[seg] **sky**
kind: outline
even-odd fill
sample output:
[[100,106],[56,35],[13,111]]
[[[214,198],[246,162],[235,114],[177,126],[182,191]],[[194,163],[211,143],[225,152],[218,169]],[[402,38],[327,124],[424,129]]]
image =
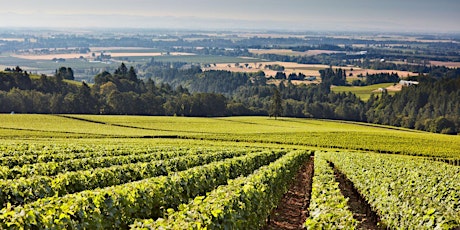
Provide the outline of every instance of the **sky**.
[[16,0],[12,1],[0,0],[0,27],[32,27],[83,28],[87,27],[102,28],[141,28],[223,30],[273,30],[306,31],[316,30],[323,31],[377,31],[400,32],[460,32],[460,0],[160,0]]

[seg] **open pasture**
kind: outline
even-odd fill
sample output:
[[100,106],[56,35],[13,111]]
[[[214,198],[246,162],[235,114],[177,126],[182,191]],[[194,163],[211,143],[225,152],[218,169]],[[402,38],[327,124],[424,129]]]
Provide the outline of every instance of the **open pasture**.
[[382,84],[377,84],[366,86],[334,86],[331,88],[333,92],[339,93],[340,92],[349,92],[353,93],[359,97],[362,99],[360,100],[366,101],[369,99],[371,94],[376,94],[377,96],[379,92],[378,89],[382,88],[387,89],[389,94],[393,94],[396,92],[401,90],[401,87],[396,87],[394,83],[380,83]]

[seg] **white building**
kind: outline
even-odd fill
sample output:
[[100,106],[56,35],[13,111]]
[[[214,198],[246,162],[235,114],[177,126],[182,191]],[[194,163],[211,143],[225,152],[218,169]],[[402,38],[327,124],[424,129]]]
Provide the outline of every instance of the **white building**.
[[416,81],[414,81],[400,80],[399,84],[403,86],[408,86],[417,85],[420,83]]

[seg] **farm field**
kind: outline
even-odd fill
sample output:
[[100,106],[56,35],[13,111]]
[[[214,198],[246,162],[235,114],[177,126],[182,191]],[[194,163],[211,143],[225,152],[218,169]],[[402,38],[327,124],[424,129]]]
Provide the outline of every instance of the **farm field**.
[[[53,58],[74,59],[79,59],[80,57],[87,58],[91,58],[91,55],[89,53],[85,54],[74,53],[70,54],[57,54],[35,55],[12,55],[12,57],[19,58],[19,59],[36,60],[52,60]],[[115,58],[120,57],[131,57],[148,56],[153,57],[165,55],[161,52],[140,52],[135,50],[123,52],[124,50],[116,50],[113,52],[103,52],[105,53],[103,54],[110,55]],[[173,52],[168,55],[175,56],[181,56],[185,55],[190,56],[194,54],[188,53]]]
[[[450,136],[372,124],[326,120],[287,118],[271,119],[267,117],[230,117],[208,118],[132,116],[65,115],[0,114],[0,227],[10,229],[32,228],[143,229],[196,229],[200,228],[217,229],[227,228],[234,229],[281,229],[274,212],[283,212],[283,194],[291,191],[291,183],[310,161],[315,168],[305,186],[311,189],[305,194],[311,202],[305,205],[307,216],[300,224],[313,229],[340,226],[366,228],[374,224],[396,228],[402,225],[406,229],[454,228],[460,226],[459,194],[460,136]],[[343,181],[338,187],[335,175],[345,176],[374,212],[361,215],[378,216],[379,223],[367,223],[356,217],[355,204],[346,201],[354,199],[343,194]],[[295,227],[300,228],[297,220]]]
[[[330,67],[326,65],[319,65],[301,64],[290,62],[260,62],[254,61],[242,60],[242,62],[238,62],[238,65],[236,62],[220,63],[215,66],[206,67],[205,70],[222,70],[234,72],[254,72],[263,71],[266,76],[276,76],[277,71],[272,70],[264,68],[267,65],[272,65],[277,64],[285,67],[284,74],[288,75],[291,73],[302,73],[308,76],[315,76],[319,77],[319,70],[324,69]],[[249,65],[246,67],[245,65]]]
[[431,61],[430,64],[433,65],[441,66],[445,66],[449,68],[460,68],[460,62],[445,62],[435,61]]
[[[148,62],[153,58],[157,61],[166,62],[182,62],[198,64],[231,63],[244,62],[262,62],[262,60],[239,57],[216,56],[210,55],[198,55],[190,53],[172,52],[167,54],[156,49],[141,49],[117,47],[111,48],[95,48],[93,53],[99,54],[101,52],[112,57],[112,61],[104,62],[91,61],[92,58],[91,53],[81,54],[77,53],[63,54],[45,54],[41,55],[35,54],[22,54],[22,55],[7,53],[0,54],[0,68],[4,69],[8,67],[20,66],[23,69],[33,73],[44,73],[50,75],[54,74],[55,70],[63,66],[70,67],[75,70],[106,69],[116,68],[122,62],[126,62],[130,65],[141,64]],[[63,58],[66,62],[57,62],[52,60],[55,58]],[[92,75],[88,77],[94,77]]]
[[[67,66],[72,68],[81,70],[95,68],[101,69],[111,67],[116,67],[122,59],[133,62],[137,60],[138,63],[144,63],[148,61],[153,57],[158,57],[165,56],[165,53],[157,49],[145,49],[125,47],[106,47],[108,48],[95,47],[88,53],[67,53],[45,54],[31,54],[27,53],[21,54],[5,53],[0,56],[0,61],[5,68],[19,65],[22,68],[29,71],[51,74],[56,69],[62,66]],[[98,55],[102,52],[106,55],[111,55],[112,59],[120,61],[101,62],[91,61],[93,59],[92,54]],[[196,54],[176,52],[167,53],[167,57],[185,56],[189,58]],[[65,62],[57,62],[52,59],[65,59]]]
[[[1,68],[4,69],[8,67],[10,68],[15,66],[19,66],[23,69],[31,73],[40,74],[53,75],[56,69],[58,69],[63,66],[66,66],[76,70],[85,71],[83,70],[98,69],[115,68],[121,63],[114,62],[110,63],[104,62],[91,62],[79,59],[80,58],[66,59],[65,63],[53,61],[52,58],[44,60],[37,60],[20,58],[5,54],[2,55],[4,56],[0,56],[0,63],[2,63]],[[82,75],[80,73],[76,73],[76,76]],[[95,75],[91,75],[92,78]]]
[[290,55],[294,56],[295,55],[308,56],[312,56],[322,54],[328,54],[339,53],[338,51],[324,50],[309,50],[304,52],[294,51],[290,49],[249,49],[249,52],[256,54],[269,54],[286,55]]
[[387,91],[390,95],[394,95],[395,93],[396,92],[401,90],[401,87],[393,86],[396,84],[392,83],[383,83],[379,84],[376,84],[368,86],[335,86],[331,88],[333,92],[350,92],[356,94],[359,98],[360,96],[361,100],[366,101],[369,99],[371,94],[379,94],[378,89],[383,88],[387,89]]
[[[298,74],[301,73],[307,76],[312,76],[317,77],[317,80],[311,81],[295,81],[299,84],[302,83],[306,84],[315,83],[320,83],[320,75],[319,70],[325,69],[330,67],[329,65],[307,64],[302,64],[291,62],[272,62],[252,60],[251,61],[245,60],[241,60],[241,62],[230,62],[226,63],[224,62],[204,68],[204,70],[222,70],[234,72],[254,72],[263,71],[266,76],[275,76],[278,71],[272,70],[265,68],[268,65],[281,65],[286,69],[283,71],[287,76],[292,73]],[[348,80],[358,79],[358,75],[374,74],[383,73],[397,73],[401,78],[405,78],[411,76],[415,76],[418,74],[411,72],[407,71],[387,70],[382,70],[364,69],[350,66],[346,67],[340,66],[331,66],[335,69],[340,68],[345,69],[348,76],[347,77]]]
[[[196,64],[202,64],[204,65],[209,64],[226,63],[233,62],[231,63],[242,62],[260,62],[263,60],[241,57],[218,56],[210,55],[165,55],[161,56],[154,57],[155,61],[168,62],[184,62]],[[127,57],[129,60],[139,62],[145,62],[150,60],[152,58],[149,56],[140,56],[136,57]]]
[[[18,66],[32,73],[53,75],[54,71],[62,66],[70,67],[80,71],[75,73],[78,78],[89,79],[99,72],[110,69],[114,69],[122,62],[126,62],[130,65],[144,64],[153,58],[157,61],[164,62],[183,62],[204,65],[203,70],[221,70],[235,72],[255,72],[262,71],[268,76],[275,76],[277,71],[271,70],[264,67],[267,65],[272,65],[277,64],[285,67],[284,72],[287,76],[292,73],[298,74],[301,73],[309,77],[311,76],[319,78],[317,80],[293,81],[294,84],[316,84],[320,83],[319,74],[318,70],[329,68],[329,65],[322,65],[302,64],[291,62],[274,62],[261,59],[244,57],[234,57],[218,55],[200,55],[192,53],[178,52],[165,52],[159,49],[153,48],[125,47],[90,47],[90,52],[84,53],[80,53],[63,50],[57,50],[55,54],[41,53],[36,53],[32,51],[25,51],[21,53],[2,53],[0,57],[1,68]],[[341,68],[346,70],[349,80],[357,79],[358,75],[374,74],[381,73],[396,73],[403,78],[418,75],[415,73],[407,71],[363,69],[351,66],[345,67],[333,66],[333,68]],[[332,53],[335,51],[319,50],[312,50],[305,52],[297,52],[285,49],[271,49],[267,50],[250,50],[250,52],[257,54],[264,54],[269,53],[285,55],[316,55],[324,53]],[[93,53],[97,56],[101,53],[112,56],[110,61],[94,61]],[[456,67],[459,63],[432,62],[436,64],[451,66]],[[66,61],[54,61],[57,59],[63,59]]]

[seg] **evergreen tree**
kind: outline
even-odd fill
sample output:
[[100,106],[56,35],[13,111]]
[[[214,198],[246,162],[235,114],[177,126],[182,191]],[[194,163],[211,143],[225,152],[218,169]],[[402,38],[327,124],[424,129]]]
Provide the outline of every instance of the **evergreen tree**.
[[276,120],[277,118],[277,117],[282,115],[283,110],[282,105],[282,101],[281,96],[279,91],[275,87],[271,101],[269,115],[270,117],[274,116]]
[[69,67],[60,67],[59,69],[55,71],[55,76],[58,80],[59,81],[64,80],[62,79],[69,80],[75,80],[74,74],[73,70]]
[[122,77],[126,76],[128,72],[128,69],[124,63],[122,62],[123,63],[119,66],[120,67],[116,69],[114,73],[116,75],[118,75]]
[[136,82],[138,79],[137,80],[137,75],[135,70],[134,67],[131,66],[127,74],[127,79],[130,81]]

